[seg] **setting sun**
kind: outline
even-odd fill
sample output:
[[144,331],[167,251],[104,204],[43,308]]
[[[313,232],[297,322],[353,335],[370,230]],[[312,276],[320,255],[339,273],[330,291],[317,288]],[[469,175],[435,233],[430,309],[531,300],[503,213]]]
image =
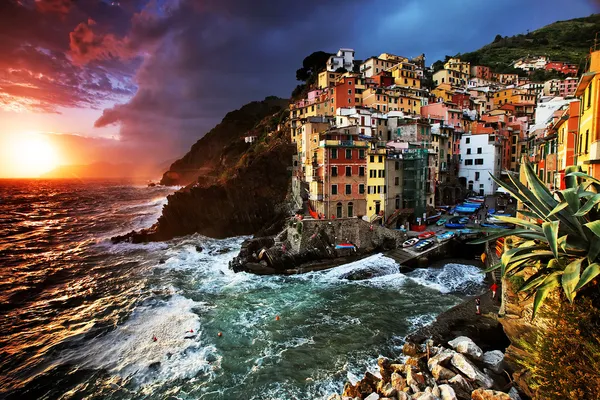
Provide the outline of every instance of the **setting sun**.
[[23,133],[21,134],[16,134],[9,138],[7,148],[7,155],[9,159],[9,165],[12,171],[12,176],[17,177],[36,177],[50,171],[59,165],[59,157],[57,151],[46,136],[38,133]]

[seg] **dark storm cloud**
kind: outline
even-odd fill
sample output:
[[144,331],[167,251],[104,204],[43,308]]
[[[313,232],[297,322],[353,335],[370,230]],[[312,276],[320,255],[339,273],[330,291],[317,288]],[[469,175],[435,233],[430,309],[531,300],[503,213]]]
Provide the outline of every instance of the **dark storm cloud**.
[[[56,112],[60,107],[75,108],[97,108],[110,101],[123,101],[124,96],[131,96],[135,91],[131,78],[139,62],[124,62],[126,54],[118,45],[119,41],[114,34],[105,32],[128,31],[132,13],[128,14],[120,8],[111,6],[100,0],[61,1],[55,0],[6,0],[0,2],[0,108],[13,111]],[[95,43],[99,40],[105,53],[95,53],[93,58],[86,51],[89,42]],[[78,28],[80,24],[93,25],[100,34],[88,34],[84,29]],[[70,48],[70,35],[73,31],[79,47],[77,53]],[[85,57],[97,60],[82,67],[76,62]]]

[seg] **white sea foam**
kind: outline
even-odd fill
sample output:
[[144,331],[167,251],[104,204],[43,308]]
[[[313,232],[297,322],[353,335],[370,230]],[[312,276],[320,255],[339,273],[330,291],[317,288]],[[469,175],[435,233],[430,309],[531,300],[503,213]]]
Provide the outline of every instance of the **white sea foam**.
[[[144,305],[137,308],[125,323],[105,336],[91,340],[87,346],[77,354],[70,354],[70,356],[78,359],[82,358],[82,364],[89,367],[106,369],[110,373],[143,386],[179,379],[196,377],[200,374],[212,375],[213,371],[219,369],[221,358],[213,345],[204,339],[198,313],[210,309],[206,304],[188,299],[174,294],[169,300],[158,305]],[[153,341],[155,335],[157,340]]]
[[442,293],[461,292],[469,291],[475,287],[479,287],[483,282],[485,276],[480,269],[474,266],[461,264],[450,263],[441,268],[437,268],[417,269],[406,275],[412,280],[419,284],[438,291]]

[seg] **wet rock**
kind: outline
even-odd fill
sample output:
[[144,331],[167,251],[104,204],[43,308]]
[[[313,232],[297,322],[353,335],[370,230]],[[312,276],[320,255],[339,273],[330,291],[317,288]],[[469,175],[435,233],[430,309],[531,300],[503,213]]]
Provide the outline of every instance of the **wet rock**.
[[441,400],[457,400],[457,398],[456,394],[454,390],[451,386],[447,384],[439,385],[440,395]]
[[363,398],[368,395],[376,391],[377,386],[381,379],[369,372],[366,372],[362,380],[358,383],[358,388]]
[[405,368],[404,364],[393,363],[395,364],[390,364],[389,368],[392,372],[403,373],[405,369]]
[[512,400],[508,394],[498,391],[490,390],[486,390],[481,388],[472,392],[471,397],[472,400]]
[[161,363],[160,361],[157,361],[150,364],[149,363],[148,369],[152,371],[158,371],[156,370],[160,369]]
[[475,344],[471,339],[465,336],[460,336],[451,341],[447,343],[454,348],[459,353],[468,355],[472,358],[476,360],[480,360],[483,356],[483,352],[480,347]]
[[343,397],[351,397],[349,398],[361,397],[361,395],[358,386],[360,385],[353,385],[349,382],[347,382],[344,386],[344,388],[342,394]]
[[492,350],[494,351],[489,351],[484,353],[482,359],[483,363],[496,373],[501,373],[503,369],[504,365],[504,355],[501,351],[497,350]]
[[388,358],[382,357],[381,356],[378,360],[379,371],[383,381],[388,382],[390,382],[391,374],[392,370],[391,372],[390,365],[391,367],[391,362]]
[[160,259],[159,262],[159,264],[165,264],[166,260],[164,259]]
[[203,251],[203,247],[199,245],[196,245],[195,248],[197,252],[201,252]]
[[380,398],[380,396],[376,393],[371,393],[371,394],[364,398],[364,400],[379,400]]
[[420,350],[419,346],[414,343],[410,342],[406,342],[403,347],[403,354],[404,354],[408,356],[416,356],[419,354]]
[[447,381],[453,378],[453,377],[457,375],[451,370],[440,365],[441,364],[436,364],[431,370],[431,372],[434,378],[439,381]]
[[410,395],[403,391],[397,393],[397,399],[400,400],[410,400],[413,398]]
[[471,362],[463,355],[458,353],[452,357],[451,362],[453,366],[466,376],[471,379],[477,381],[480,386],[484,388],[490,388],[493,384],[493,380],[484,374]]
[[418,390],[416,391],[423,390],[425,387],[425,378],[422,372],[415,372],[417,371],[412,368],[407,368],[406,373],[406,383],[412,388],[413,386],[418,388]]

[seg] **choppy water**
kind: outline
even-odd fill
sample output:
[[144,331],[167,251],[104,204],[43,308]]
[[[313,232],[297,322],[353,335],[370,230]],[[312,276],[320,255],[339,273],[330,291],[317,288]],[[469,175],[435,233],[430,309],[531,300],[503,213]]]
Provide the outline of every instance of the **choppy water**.
[[[341,390],[343,383],[375,368],[378,355],[398,356],[405,334],[433,320],[437,314],[458,303],[463,295],[480,291],[484,276],[474,266],[454,264],[402,274],[393,260],[378,255],[325,271],[289,277],[263,277],[229,271],[227,262],[236,255],[243,238],[216,240],[197,235],[149,245],[109,244],[109,236],[151,224],[159,213],[169,189],[104,182],[0,181],[0,397],[14,398],[205,399],[319,399]],[[349,272],[366,268],[378,270],[377,276],[360,282],[343,279]]]

